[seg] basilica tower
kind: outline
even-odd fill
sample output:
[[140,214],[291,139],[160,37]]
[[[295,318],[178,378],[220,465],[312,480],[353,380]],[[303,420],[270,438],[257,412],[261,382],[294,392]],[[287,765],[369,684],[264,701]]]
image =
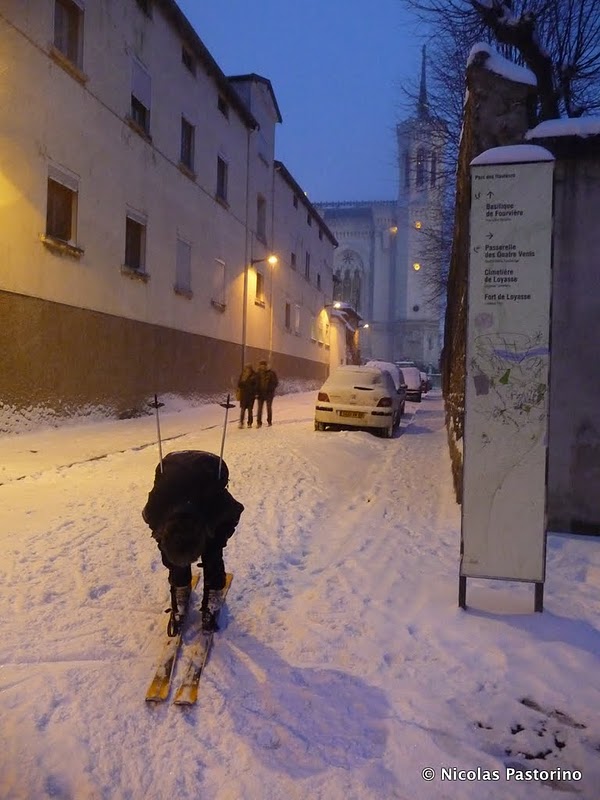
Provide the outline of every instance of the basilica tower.
[[397,125],[396,130],[399,173],[397,207],[398,231],[397,241],[395,301],[397,313],[394,349],[401,357],[437,367],[441,349],[441,322],[443,311],[440,298],[435,296],[435,276],[441,265],[442,249],[444,185],[443,155],[444,135],[443,125],[431,112],[428,101],[426,77],[426,50],[423,46],[420,87],[415,114]]
[[438,367],[441,350],[441,322],[444,313],[439,301],[431,301],[431,279],[440,265],[443,212],[444,174],[442,169],[443,127],[429,109],[426,81],[426,56],[423,48],[420,89],[414,114],[396,126],[396,141],[399,168],[397,198],[377,201],[341,201],[315,204],[338,242],[333,267],[336,284],[333,298],[350,304],[370,326],[361,335],[360,350],[363,359],[374,358],[390,361],[410,359],[422,366]]

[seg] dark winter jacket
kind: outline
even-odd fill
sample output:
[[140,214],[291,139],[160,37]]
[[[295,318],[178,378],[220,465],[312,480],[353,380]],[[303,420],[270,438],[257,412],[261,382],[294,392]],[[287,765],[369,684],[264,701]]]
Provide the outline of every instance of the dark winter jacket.
[[154,533],[163,525],[169,514],[186,503],[191,503],[197,513],[206,521],[214,535],[214,539],[220,546],[224,546],[235,530],[244,508],[226,489],[229,473],[226,463],[222,461],[220,479],[218,476],[219,456],[208,452],[191,450],[171,453],[164,457],[161,470],[160,463],[156,468],[154,485],[148,496],[148,500],[142,512],[142,517]]
[[278,379],[276,373],[271,369],[259,369],[257,373],[257,396],[263,400],[272,399],[278,384]]
[[239,395],[238,398],[241,406],[245,408],[252,406],[257,393],[257,375],[254,371],[244,379],[241,375],[238,384]]

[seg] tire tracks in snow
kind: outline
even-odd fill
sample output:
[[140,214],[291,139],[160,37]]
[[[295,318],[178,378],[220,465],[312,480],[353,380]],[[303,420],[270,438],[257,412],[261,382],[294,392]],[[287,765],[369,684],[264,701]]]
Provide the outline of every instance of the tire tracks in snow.
[[[334,481],[329,486],[338,490],[321,509],[323,529],[333,531],[309,557],[303,584],[296,578],[293,594],[298,596],[298,603],[308,608],[309,638],[321,633],[338,660],[351,662],[354,658],[369,663],[369,628],[389,629],[390,636],[406,638],[410,659],[424,652],[435,658],[435,644],[414,620],[430,598],[429,574],[434,585],[438,574],[443,574],[455,531],[442,529],[438,521],[448,519],[448,503],[456,504],[452,495],[447,491],[449,459],[439,456],[445,447],[445,429],[441,400],[431,399],[430,404],[417,407],[391,441],[365,437],[363,471],[346,482]],[[386,661],[386,650],[379,642],[372,647],[381,654],[382,666],[395,667]],[[331,433],[331,437],[355,437],[362,434]],[[342,445],[344,439],[332,439],[334,446]],[[348,615],[349,604],[355,607],[354,615]],[[361,591],[361,587],[375,587],[369,593]],[[397,474],[397,480],[389,481],[389,474]],[[347,466],[341,457],[340,470]],[[458,558],[458,541],[453,556]]]

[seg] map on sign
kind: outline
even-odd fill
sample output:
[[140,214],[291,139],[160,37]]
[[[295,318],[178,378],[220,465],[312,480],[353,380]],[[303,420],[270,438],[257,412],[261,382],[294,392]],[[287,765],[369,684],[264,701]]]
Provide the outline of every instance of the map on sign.
[[[545,338],[541,331],[531,336],[520,333],[499,333],[478,335],[474,340],[472,355],[469,366],[477,396],[487,395],[494,399],[491,404],[475,409],[491,420],[497,421],[521,431],[532,421],[536,423],[546,412],[548,346],[544,342]],[[482,436],[487,438],[486,432],[482,430]]]

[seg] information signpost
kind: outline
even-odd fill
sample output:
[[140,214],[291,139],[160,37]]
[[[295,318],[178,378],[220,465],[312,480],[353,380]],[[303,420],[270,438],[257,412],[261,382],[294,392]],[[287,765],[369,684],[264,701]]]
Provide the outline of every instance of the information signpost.
[[539,147],[519,146],[488,151],[472,163],[471,233],[469,273],[461,552],[458,605],[466,608],[466,579],[470,577],[535,582],[535,609],[542,611],[545,568],[546,510],[546,444],[548,411],[553,169],[553,155]]

